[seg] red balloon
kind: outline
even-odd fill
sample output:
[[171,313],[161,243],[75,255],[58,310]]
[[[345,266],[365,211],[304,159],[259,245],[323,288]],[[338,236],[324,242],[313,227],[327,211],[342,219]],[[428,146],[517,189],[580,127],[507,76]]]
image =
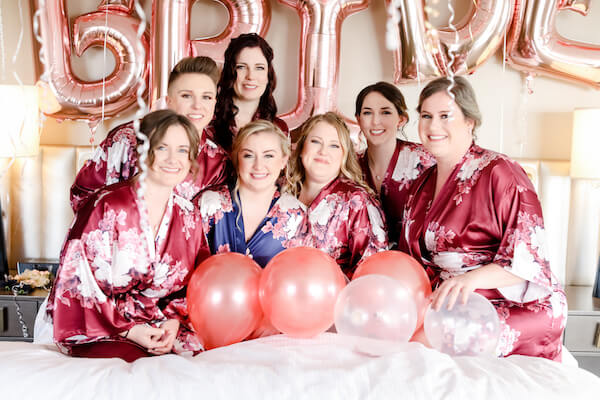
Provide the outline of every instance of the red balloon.
[[239,342],[247,337],[250,333],[256,329],[262,318],[262,313],[258,296],[258,285],[262,269],[250,257],[237,253],[224,253],[209,257],[197,267],[190,280],[187,291],[188,313],[194,329],[203,342],[206,350]]
[[422,326],[432,290],[430,281],[424,268],[412,257],[400,251],[389,250],[377,253],[369,257],[362,263],[358,266],[353,275],[353,280],[359,277],[371,274],[381,274],[396,279],[404,284],[410,292],[417,306],[417,329]]
[[260,279],[259,294],[261,306],[265,315],[276,329],[291,336],[309,338],[326,331],[334,323],[334,310],[336,299],[346,283],[344,276],[339,266],[330,256],[319,250],[307,247],[300,247],[285,250],[272,258],[265,268]]

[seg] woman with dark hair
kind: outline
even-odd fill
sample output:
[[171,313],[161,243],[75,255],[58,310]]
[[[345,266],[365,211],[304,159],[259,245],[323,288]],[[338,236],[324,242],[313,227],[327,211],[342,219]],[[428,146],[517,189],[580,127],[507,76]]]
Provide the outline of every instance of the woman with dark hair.
[[361,90],[356,99],[355,116],[366,139],[368,146],[365,152],[359,159],[365,181],[379,195],[389,230],[388,234],[391,241],[396,241],[402,222],[402,214],[407,198],[407,194],[411,184],[424,171],[435,163],[434,158],[419,144],[403,140],[397,136],[409,119],[405,102],[403,95],[397,87],[387,82],[379,82],[368,86]]
[[278,184],[278,179],[286,168],[290,152],[290,138],[272,123],[264,120],[256,120],[243,127],[234,139],[232,151],[232,161],[237,177],[236,181],[206,190],[200,196],[198,207],[201,211],[204,227],[212,253],[235,252],[250,255],[261,267],[265,267],[272,257],[287,248],[301,246],[303,238],[302,231],[305,213],[305,207],[294,196],[282,191]]
[[497,310],[501,325],[501,335],[497,350],[499,357],[514,354],[542,357],[555,360],[561,360],[562,339],[567,313],[565,294],[551,271],[548,261],[541,205],[531,182],[522,168],[507,156],[476,146],[474,132],[482,122],[474,91],[467,80],[461,77],[437,79],[429,83],[420,94],[418,109],[420,115],[419,134],[424,147],[435,157],[437,164],[423,173],[411,187],[406,208],[399,248],[417,259],[426,269],[433,283],[432,308],[439,309],[447,299],[447,307],[452,308],[457,300],[465,303],[470,293],[476,290],[490,300]]
[[[167,98],[167,106],[178,113],[185,116],[193,123],[200,135],[197,161],[199,170],[194,179],[190,174],[175,190],[186,198],[190,199],[207,186],[218,184],[224,181],[227,173],[228,157],[226,152],[214,142],[214,133],[209,124],[212,119],[216,102],[216,85],[219,75],[216,63],[209,57],[186,57],[178,62],[169,75]],[[111,130],[105,139],[99,146],[91,159],[87,161],[78,173],[71,189],[71,204],[75,213],[92,194],[105,186],[129,179],[137,173],[137,140],[133,120]]]
[[276,77],[272,62],[273,58],[273,50],[262,37],[255,33],[241,34],[241,35],[231,41],[224,55],[224,65],[218,85],[217,101],[213,125],[216,131],[216,141],[224,149],[231,151],[232,141],[238,130],[253,120],[261,119],[272,122],[288,136],[289,130],[284,121],[276,117],[277,108],[273,95],[276,85]]
[[305,244],[322,250],[334,258],[349,279],[359,263],[374,253],[387,249],[388,241],[384,218],[377,202],[373,197],[374,193],[364,182],[347,126],[337,114],[329,112],[309,118],[302,126],[299,140],[290,160],[289,179],[290,191],[303,203],[308,207],[307,216],[307,237]]
[[53,326],[53,337],[60,350],[72,356],[98,358],[117,357],[129,361],[146,356],[170,353],[197,352],[202,350],[202,344],[188,323],[184,290],[196,265],[209,255],[200,214],[190,201],[176,194],[173,189],[189,175],[197,171],[198,133],[194,126],[187,118],[169,110],[160,110],[147,115],[142,121],[140,130],[149,139],[150,147],[146,161],[147,169],[143,198],[138,197],[139,182],[137,178],[112,185],[94,194],[78,212],[61,251],[60,266],[48,300],[46,310]]

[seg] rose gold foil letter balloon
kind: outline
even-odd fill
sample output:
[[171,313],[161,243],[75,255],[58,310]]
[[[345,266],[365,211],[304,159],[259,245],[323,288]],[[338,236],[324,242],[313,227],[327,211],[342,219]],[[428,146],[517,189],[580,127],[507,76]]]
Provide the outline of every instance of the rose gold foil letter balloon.
[[[46,78],[62,109],[50,116],[57,118],[82,119],[96,119],[103,115],[109,117],[116,115],[136,102],[136,92],[139,86],[145,84],[148,71],[146,56],[148,52],[148,38],[145,33],[141,39],[144,52],[139,51],[137,32],[141,21],[133,15],[133,0],[104,0],[99,6],[97,11],[80,16],[75,20],[73,28],[73,39],[69,33],[69,24],[65,7],[65,0],[36,0],[36,9],[40,11],[40,32],[45,67],[42,78]],[[103,47],[105,43],[115,60],[115,69],[102,80],[88,82],[76,77],[71,68],[70,60],[73,49],[76,56],[80,56],[89,48],[93,46]]]
[[555,18],[558,11],[565,10],[577,11],[583,15],[587,15],[589,1],[565,0],[522,0],[517,3],[513,22],[507,41],[507,60],[514,68],[527,72],[536,72],[589,84],[600,90],[600,44],[593,44],[571,40],[560,35],[555,26]]
[[296,107],[291,111],[281,116],[291,129],[298,127],[312,115],[336,110],[339,63],[340,33],[343,20],[350,15],[368,7],[370,0],[278,0],[283,4],[296,9],[301,21],[301,34],[299,63],[298,96]]
[[169,73],[178,61],[187,56],[208,56],[219,62],[223,61],[224,52],[231,39],[243,33],[257,33],[264,36],[268,30],[270,22],[271,12],[268,0],[217,0],[227,8],[229,15],[228,23],[224,30],[218,35],[213,37],[200,39],[190,39],[190,13],[195,0],[154,0],[151,38],[152,48],[151,58],[152,68],[150,82],[150,101],[153,105],[157,100],[166,96]]
[[399,26],[400,46],[395,52],[395,83],[416,80],[428,80],[451,74],[470,73],[489,58],[499,47],[511,21],[514,0],[479,0],[475,2],[470,13],[461,20],[453,22],[454,28],[435,29],[429,25],[423,1],[400,0],[400,19]]

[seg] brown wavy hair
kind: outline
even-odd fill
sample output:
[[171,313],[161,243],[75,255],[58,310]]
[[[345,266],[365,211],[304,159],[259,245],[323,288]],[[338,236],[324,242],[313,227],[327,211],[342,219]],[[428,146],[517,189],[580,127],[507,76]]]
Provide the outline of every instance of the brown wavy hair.
[[273,121],[277,113],[277,108],[273,93],[276,87],[276,75],[272,63],[274,56],[272,48],[262,37],[255,33],[242,34],[236,38],[232,39],[224,54],[224,64],[220,79],[217,86],[217,100],[215,110],[214,126],[216,131],[215,139],[220,146],[229,151],[232,145],[234,135],[229,128],[235,125],[235,117],[238,111],[233,100],[236,95],[234,86],[237,76],[236,66],[239,53],[245,48],[259,47],[268,64],[268,82],[264,92],[260,99],[256,115],[261,119]]
[[301,192],[303,183],[306,178],[306,172],[302,163],[301,156],[306,139],[308,135],[317,124],[321,122],[329,124],[336,129],[343,152],[343,156],[339,176],[342,176],[354,182],[366,190],[369,194],[374,195],[372,189],[365,183],[353,144],[350,137],[350,132],[346,124],[340,116],[333,112],[328,112],[324,114],[319,114],[311,117],[302,125],[300,135],[296,143],[296,147],[291,156],[288,167],[288,191],[297,197]]
[[[185,131],[189,141],[190,145],[188,157],[191,162],[191,173],[195,176],[199,167],[197,161],[199,141],[198,131],[188,118],[168,109],[154,111],[148,114],[143,118],[140,124],[140,132],[148,138],[149,144],[148,156],[146,160],[147,165],[151,166],[154,162],[155,156],[155,150],[161,142],[165,135],[169,127],[176,125],[181,126]],[[141,170],[139,163],[140,158],[138,156],[138,170]]]

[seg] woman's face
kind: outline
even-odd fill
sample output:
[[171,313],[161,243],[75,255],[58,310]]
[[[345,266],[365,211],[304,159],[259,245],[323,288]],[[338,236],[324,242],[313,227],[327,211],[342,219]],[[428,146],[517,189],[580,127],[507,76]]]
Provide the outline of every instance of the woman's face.
[[216,86],[212,79],[205,74],[195,73],[186,73],[179,76],[168,88],[167,104],[170,109],[188,118],[198,130],[200,134],[213,117],[216,100]]
[[398,129],[406,123],[406,118],[399,114],[393,103],[388,100],[379,92],[373,91],[368,94],[364,99],[358,118],[358,122],[362,131],[365,136],[369,146],[393,145],[391,143],[395,142]]
[[233,87],[237,98],[241,100],[250,101],[258,101],[265,91],[268,83],[268,64],[267,60],[259,47],[246,47],[240,51],[237,57],[235,69],[237,77]]
[[335,127],[326,122],[322,121],[316,124],[308,134],[304,143],[301,154],[301,158],[306,174],[306,180],[322,184],[327,184],[336,178],[340,173],[344,152],[338,133]]
[[439,160],[448,160],[455,163],[459,161],[469,148],[473,140],[472,131],[474,127],[474,121],[465,117],[460,108],[450,96],[443,90],[432,95],[422,102],[418,130],[421,141],[426,149]]
[[148,170],[148,179],[156,184],[173,188],[184,180],[190,171],[191,166],[191,162],[189,158],[190,148],[190,143],[185,129],[180,125],[170,125],[162,139],[153,150],[154,156],[154,161]]
[[281,140],[277,134],[270,132],[261,132],[249,136],[243,143],[238,154],[238,177],[240,182],[240,186],[253,191],[258,192],[265,190],[271,190],[274,186],[282,170],[287,163],[288,157],[282,153]]

